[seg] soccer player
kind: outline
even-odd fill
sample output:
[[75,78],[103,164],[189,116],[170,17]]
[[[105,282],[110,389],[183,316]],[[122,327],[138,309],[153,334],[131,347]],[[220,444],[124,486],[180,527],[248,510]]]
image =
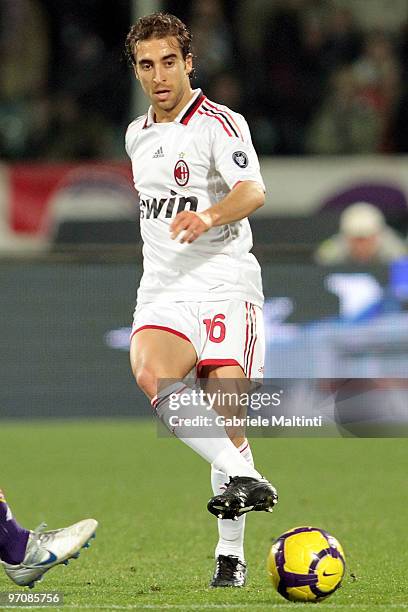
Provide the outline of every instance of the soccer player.
[[[219,539],[215,554],[216,567],[211,586],[244,586],[246,576],[246,566],[243,547],[245,513],[251,511],[271,511],[277,500],[276,490],[254,467],[250,446],[242,433],[232,434],[232,441],[217,417],[218,413],[202,398],[198,401],[191,388],[182,381],[192,369],[209,382],[228,379],[239,389],[244,381],[263,376],[264,340],[262,315],[263,295],[259,263],[251,253],[252,235],[247,217],[264,203],[264,185],[246,121],[242,116],[207,99],[200,89],[192,90],[190,82],[193,66],[190,32],[178,18],[170,14],[156,13],[140,18],[132,27],[126,39],[126,51],[140,85],[151,103],[148,112],[131,123],[126,134],[126,149],[132,163],[135,188],[139,192],[141,233],[143,241],[144,271],[138,292],[131,337],[130,355],[132,370],[139,386],[149,398],[157,415],[176,436],[211,464],[211,478],[214,496],[208,503],[208,510],[218,517]],[[206,427],[195,433],[188,423],[190,417],[207,418]],[[174,402],[178,397],[180,404],[174,412]]]
[[90,540],[95,537],[95,532],[98,525],[97,521],[93,519],[86,519],[65,528],[51,531],[43,531],[44,524],[34,531],[28,530],[19,525],[13,516],[11,510],[6,501],[3,491],[0,488],[0,562],[3,566],[8,577],[19,586],[28,586],[32,588],[36,581],[40,581],[45,573],[61,563],[68,564],[69,559],[79,557],[81,549],[89,547]]

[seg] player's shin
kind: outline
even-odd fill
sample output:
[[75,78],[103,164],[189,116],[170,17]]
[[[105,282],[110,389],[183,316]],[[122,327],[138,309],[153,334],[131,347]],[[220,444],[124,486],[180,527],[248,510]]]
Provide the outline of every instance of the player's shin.
[[21,562],[24,558],[29,535],[29,531],[21,527],[14,518],[8,505],[1,489],[0,490],[0,559],[6,563],[17,564]]
[[244,476],[258,479],[262,476],[244,459],[239,451],[230,440],[216,412],[212,410],[201,394],[181,383],[175,383],[164,388],[151,402],[157,415],[170,431],[212,465],[215,469],[224,473],[228,478],[234,476]]
[[[219,539],[215,551],[216,558],[220,555],[231,556],[235,556],[245,563],[244,548],[245,514],[236,520],[226,519],[218,519],[218,527]],[[214,495],[219,495],[225,490],[225,486],[228,481],[226,474],[217,470],[212,467],[211,472],[211,482]],[[246,460],[249,465],[253,467],[254,465],[252,454],[248,441],[246,439],[238,448],[242,457]]]

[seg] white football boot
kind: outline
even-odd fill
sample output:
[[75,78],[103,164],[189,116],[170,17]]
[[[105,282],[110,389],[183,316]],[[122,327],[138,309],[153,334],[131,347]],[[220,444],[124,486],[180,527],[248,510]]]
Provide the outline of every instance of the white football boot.
[[78,558],[82,548],[89,548],[90,540],[95,537],[95,532],[98,525],[97,521],[93,519],[85,519],[68,527],[51,531],[44,531],[46,524],[41,524],[35,531],[31,531],[28,539],[25,556],[22,562],[16,566],[0,561],[3,566],[8,577],[19,586],[28,586],[32,589],[36,581],[40,581],[45,573],[52,568],[62,563],[67,565],[70,558]]

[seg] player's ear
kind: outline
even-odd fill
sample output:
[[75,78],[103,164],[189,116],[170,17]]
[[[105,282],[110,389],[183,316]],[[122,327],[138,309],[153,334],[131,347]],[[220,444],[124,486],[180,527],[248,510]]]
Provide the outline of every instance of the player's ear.
[[139,77],[137,69],[137,56],[136,58],[137,42],[136,44],[132,50],[132,64],[135,76],[138,81],[139,79]]
[[188,75],[192,72],[193,68],[193,57],[191,53],[188,53],[185,59],[186,73]]

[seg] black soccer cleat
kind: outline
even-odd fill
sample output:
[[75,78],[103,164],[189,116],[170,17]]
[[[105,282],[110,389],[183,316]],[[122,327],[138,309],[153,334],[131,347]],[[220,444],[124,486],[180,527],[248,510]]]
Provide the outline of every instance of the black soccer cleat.
[[219,555],[216,559],[216,565],[213,577],[210,586],[213,587],[241,587],[245,586],[247,571],[247,565],[235,556],[231,556]]
[[251,511],[265,511],[272,512],[274,507],[278,500],[277,490],[265,479],[258,479],[250,477],[244,477],[237,476],[231,477],[226,489],[223,493],[210,499],[207,505],[209,512],[221,519],[231,519],[236,520],[242,515]]

